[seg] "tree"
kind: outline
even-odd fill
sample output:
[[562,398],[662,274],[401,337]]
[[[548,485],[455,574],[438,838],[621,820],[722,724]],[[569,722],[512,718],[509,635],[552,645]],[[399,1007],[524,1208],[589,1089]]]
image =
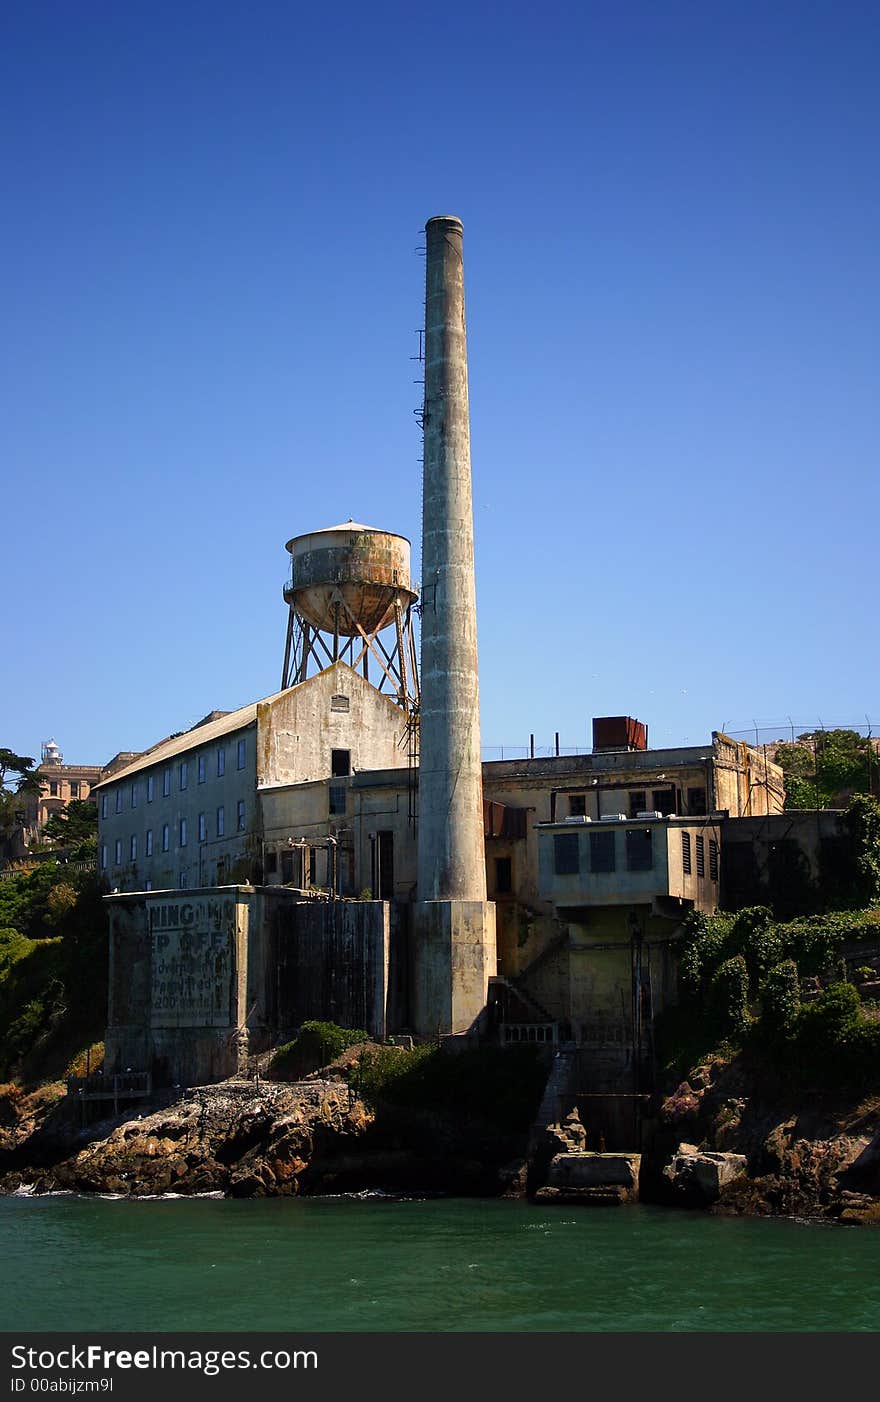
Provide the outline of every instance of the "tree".
[[96,840],[97,835],[97,821],[98,817],[96,804],[88,800],[71,800],[65,808],[52,813],[43,826],[43,835],[69,847]]
[[786,809],[843,807],[855,793],[870,793],[876,789],[880,778],[880,757],[875,753],[871,740],[850,729],[835,729],[826,731],[807,732],[799,736],[797,743],[778,744],[775,759],[785,774]]
[[16,832],[23,826],[25,819],[25,799],[29,796],[38,796],[41,791],[42,780],[35,770],[35,761],[32,757],[22,756],[7,748],[0,746],[0,851],[6,857],[12,849]]

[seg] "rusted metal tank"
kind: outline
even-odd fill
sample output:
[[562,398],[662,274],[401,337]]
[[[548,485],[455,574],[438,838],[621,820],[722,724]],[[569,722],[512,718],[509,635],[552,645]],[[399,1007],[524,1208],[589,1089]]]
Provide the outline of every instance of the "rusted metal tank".
[[411,585],[410,570],[410,542],[404,537],[351,521],[346,523],[294,537],[285,546],[291,556],[291,577],[284,589],[284,598],[308,624],[322,631],[347,636],[357,635],[359,625],[368,635],[377,632],[393,620],[395,604],[405,609],[418,598]]

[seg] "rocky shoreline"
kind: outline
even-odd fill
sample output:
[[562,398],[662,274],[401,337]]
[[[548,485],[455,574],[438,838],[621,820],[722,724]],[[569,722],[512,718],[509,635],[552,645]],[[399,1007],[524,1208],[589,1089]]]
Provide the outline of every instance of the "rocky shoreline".
[[475,1123],[464,1126],[427,1108],[404,1113],[368,1107],[342,1076],[326,1070],[299,1082],[232,1081],[189,1089],[178,1096],[82,1128],[76,1121],[77,1105],[62,1099],[6,1132],[0,1160],[0,1191],[104,1193],[134,1197],[215,1193],[240,1198],[366,1191],[519,1197],[550,1203],[645,1201],[724,1214],[797,1216],[856,1224],[880,1224],[880,1097],[847,1102],[784,1101],[759,1095],[741,1067],[710,1063],[698,1068],[664,1103],[642,1155],[589,1153],[577,1114],[548,1129],[527,1159],[523,1136],[498,1135]]

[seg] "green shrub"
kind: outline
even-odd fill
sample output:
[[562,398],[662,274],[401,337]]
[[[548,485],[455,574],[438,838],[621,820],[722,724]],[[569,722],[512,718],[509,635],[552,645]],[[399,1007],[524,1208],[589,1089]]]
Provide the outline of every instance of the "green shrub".
[[788,959],[777,965],[768,972],[761,987],[762,1022],[764,1030],[772,1040],[789,1035],[795,1027],[800,1009],[800,985],[797,966],[794,960]]
[[749,978],[746,960],[741,953],[722,962],[715,975],[712,984],[712,1008],[720,1030],[735,1037],[743,1035],[748,1029],[751,1021],[748,1008]]
[[269,1065],[268,1074],[271,1079],[296,1079],[329,1064],[350,1047],[369,1040],[369,1033],[360,1029],[345,1029],[333,1023],[314,1021],[307,1021],[301,1026],[295,1039],[277,1049]]

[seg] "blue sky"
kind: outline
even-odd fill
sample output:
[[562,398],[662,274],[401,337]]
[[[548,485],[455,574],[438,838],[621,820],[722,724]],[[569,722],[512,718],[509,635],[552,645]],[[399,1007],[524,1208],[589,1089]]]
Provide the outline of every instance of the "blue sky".
[[416,330],[422,319],[424,262],[416,252],[427,217],[452,212],[464,220],[484,745],[588,744],[591,716],[627,712],[648,722],[651,743],[703,743],[721,725],[880,721],[875,613],[878,534],[880,11],[871,3],[585,3],[310,6],[291,3],[49,1],[4,9],[0,136],[6,196],[0,243],[5,333],[0,371],[6,679],[0,704],[0,743],[32,755],[53,734],[71,762],[95,763],[278,689],[283,654],[288,537],[352,517],[411,537],[417,578],[420,506]]

